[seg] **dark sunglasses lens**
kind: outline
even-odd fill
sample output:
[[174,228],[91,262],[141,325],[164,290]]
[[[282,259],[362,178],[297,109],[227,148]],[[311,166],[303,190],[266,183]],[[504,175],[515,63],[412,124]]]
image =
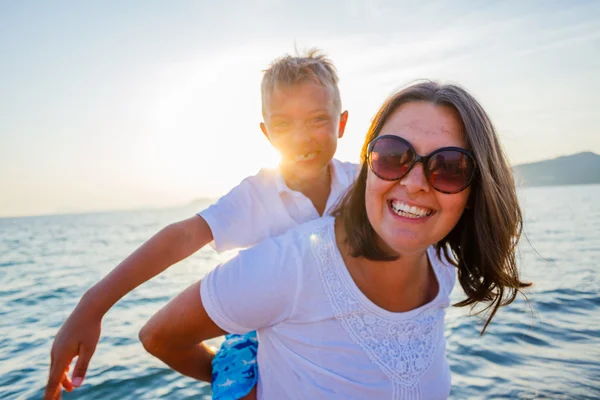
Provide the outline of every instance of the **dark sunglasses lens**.
[[446,150],[435,154],[430,159],[427,167],[430,182],[433,188],[446,193],[456,193],[465,189],[472,179],[474,171],[474,164],[473,159],[460,151]]
[[376,141],[370,155],[371,165],[373,172],[381,178],[387,180],[395,180],[404,176],[409,168],[414,157],[412,149],[405,143],[399,140],[392,138],[383,138]]

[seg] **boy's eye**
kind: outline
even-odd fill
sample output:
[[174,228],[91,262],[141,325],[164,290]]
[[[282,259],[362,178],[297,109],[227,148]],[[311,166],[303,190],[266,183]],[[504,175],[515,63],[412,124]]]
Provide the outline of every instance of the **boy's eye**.
[[327,117],[323,116],[319,116],[314,118],[309,121],[309,124],[314,125],[320,124],[326,121],[327,121]]

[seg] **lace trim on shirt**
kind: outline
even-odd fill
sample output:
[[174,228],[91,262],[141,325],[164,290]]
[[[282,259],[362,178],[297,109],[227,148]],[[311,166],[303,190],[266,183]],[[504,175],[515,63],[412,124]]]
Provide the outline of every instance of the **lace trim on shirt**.
[[[418,384],[423,375],[431,365],[439,336],[444,330],[436,326],[443,323],[445,305],[438,302],[428,303],[418,314],[402,320],[388,319],[369,310],[348,286],[340,267],[345,268],[336,252],[335,235],[328,229],[331,225],[318,230],[312,247],[317,259],[325,291],[330,301],[336,319],[341,320],[343,326],[355,343],[359,345],[394,384],[394,398],[420,398]],[[439,290],[443,290],[441,283]]]

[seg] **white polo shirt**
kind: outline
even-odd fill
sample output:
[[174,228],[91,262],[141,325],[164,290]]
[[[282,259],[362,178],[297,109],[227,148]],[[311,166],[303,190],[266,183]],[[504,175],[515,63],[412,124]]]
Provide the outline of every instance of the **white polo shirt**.
[[456,268],[443,258],[439,259],[433,247],[428,250],[428,256],[438,282],[439,292],[431,302],[408,312],[399,313],[389,312],[370,301],[355,283],[347,269],[336,243],[333,217],[324,217],[299,226],[278,237],[264,241],[252,248],[241,252],[230,261],[214,269],[201,282],[200,295],[207,314],[224,331],[241,334],[257,329],[259,342],[257,359],[259,368],[258,399],[307,399],[346,400],[355,399],[426,400],[447,399],[450,391],[450,370],[445,356],[444,315],[455,280]]
[[[267,169],[262,169],[255,175],[247,178],[212,205],[197,214],[205,219],[211,229],[213,237],[212,247],[219,253],[230,249],[250,247],[268,238],[278,236],[298,225],[320,217],[312,202],[300,192],[294,191],[288,188],[279,170]],[[357,164],[332,159],[330,164],[331,178],[331,190],[324,214],[329,215],[335,208],[338,202],[355,179],[358,173],[358,168]]]

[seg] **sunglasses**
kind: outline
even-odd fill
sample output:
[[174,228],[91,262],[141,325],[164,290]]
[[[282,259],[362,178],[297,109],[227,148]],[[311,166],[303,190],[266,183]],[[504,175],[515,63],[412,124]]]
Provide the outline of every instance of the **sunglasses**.
[[382,135],[369,142],[367,150],[367,161],[372,172],[378,177],[384,180],[391,181],[399,180],[408,174],[417,162],[422,162],[425,175],[431,187],[440,192],[448,194],[453,194],[461,192],[471,184],[475,176],[476,168],[475,160],[472,154],[466,150],[456,147],[446,147],[438,149],[425,156],[418,155],[412,145],[403,138],[393,135]]

